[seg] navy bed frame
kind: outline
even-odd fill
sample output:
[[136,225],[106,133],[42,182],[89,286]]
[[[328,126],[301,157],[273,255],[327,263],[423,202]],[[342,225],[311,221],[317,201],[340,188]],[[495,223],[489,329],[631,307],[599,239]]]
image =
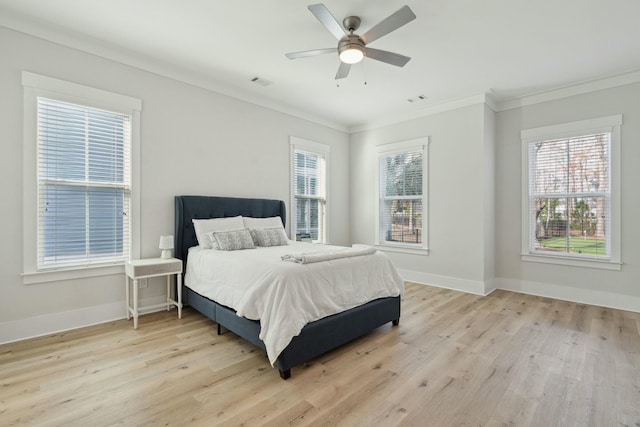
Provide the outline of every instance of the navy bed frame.
[[[276,364],[283,379],[290,378],[292,367],[299,365],[352,340],[388,322],[398,326],[400,315],[400,296],[378,299],[347,311],[323,318],[308,324],[301,331],[279,355]],[[186,268],[188,249],[198,244],[191,219],[202,219],[238,216],[257,217],[268,217],[279,216],[286,225],[286,209],[283,201],[266,199],[252,199],[204,196],[175,196],[175,256],[183,261],[183,268]],[[218,324],[218,334],[221,334],[221,326],[244,338],[260,348],[265,349],[265,345],[259,337],[260,329],[259,321],[247,319],[236,315],[234,310],[201,295],[186,287],[183,290],[183,302],[189,305]]]

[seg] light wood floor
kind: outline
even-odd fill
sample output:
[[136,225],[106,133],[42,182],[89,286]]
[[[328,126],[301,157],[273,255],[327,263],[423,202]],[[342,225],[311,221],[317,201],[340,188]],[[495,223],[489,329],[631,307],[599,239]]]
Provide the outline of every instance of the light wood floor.
[[12,344],[0,346],[0,425],[94,425],[280,425],[445,426],[463,425],[574,426],[640,426],[640,314],[500,291],[485,297],[407,283],[400,327],[384,326],[354,342],[293,370],[291,379],[283,381],[261,351],[230,333],[217,337],[215,324],[189,308],[178,321],[175,311],[156,313],[141,317],[138,331],[124,320]]

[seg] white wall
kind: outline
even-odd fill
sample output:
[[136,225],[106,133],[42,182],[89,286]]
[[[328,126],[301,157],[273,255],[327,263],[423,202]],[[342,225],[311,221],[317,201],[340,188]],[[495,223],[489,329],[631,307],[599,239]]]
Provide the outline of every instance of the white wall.
[[[640,231],[640,200],[638,187],[640,182],[640,84],[636,83],[504,111],[497,114],[496,179],[496,273],[499,287],[535,294],[576,301],[640,311]],[[622,270],[614,271],[525,262],[520,258],[521,202],[521,153],[520,130],[605,116],[622,113],[621,142],[622,159],[621,172]]]
[[[495,113],[483,102],[392,125],[348,134],[323,126],[0,27],[0,140],[3,148],[0,160],[3,205],[0,211],[4,244],[0,246],[0,342],[88,324],[124,316],[124,275],[33,285],[22,285],[22,100],[21,71],[25,70],[143,99],[141,123],[141,256],[157,256],[158,235],[173,233],[173,196],[179,193],[274,198],[289,201],[289,135],[331,145],[330,180],[330,241],[336,244],[373,243],[376,169],[375,145],[429,136],[429,256],[388,252],[406,279],[483,294],[495,287],[640,311],[640,249],[636,243],[640,234],[640,198],[635,196],[640,178],[640,102],[640,84],[632,84]],[[625,117],[622,132],[622,271],[611,271],[522,262],[520,258],[520,130],[620,113]],[[159,288],[143,289],[142,297],[151,299],[161,294]]]
[[[271,198],[289,201],[289,135],[331,145],[330,180],[330,240],[336,244],[348,244],[350,231],[348,219],[349,203],[349,163],[348,134],[333,129],[111,61],[0,27],[0,105],[2,153],[0,160],[3,205],[0,211],[4,244],[0,246],[0,342],[106,320],[124,317],[124,275],[117,275],[55,283],[22,285],[22,97],[21,74],[23,70],[135,97],[142,99],[141,130],[141,252],[143,257],[157,256],[159,235],[173,233],[174,208],[173,197],[179,194],[191,194]],[[154,286],[142,290],[142,298],[152,298],[161,291]]]
[[377,201],[375,192],[376,168],[376,145],[426,136],[430,139],[428,152],[428,244],[430,251],[429,256],[391,252],[387,252],[405,278],[409,280],[484,294],[491,290],[494,269],[493,218],[493,169],[494,155],[493,132],[494,112],[483,103],[473,105],[397,124],[351,134],[351,238],[354,243],[375,244],[375,219],[372,214]]

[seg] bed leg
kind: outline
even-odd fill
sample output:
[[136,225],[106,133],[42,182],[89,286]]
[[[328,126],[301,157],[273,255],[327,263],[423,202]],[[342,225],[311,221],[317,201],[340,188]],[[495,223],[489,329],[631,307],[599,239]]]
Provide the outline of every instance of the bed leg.
[[280,377],[284,380],[290,378],[291,374],[291,369],[287,369],[285,370],[279,370]]
[[221,325],[219,324],[217,324],[217,334],[218,336],[222,335]]
[[400,319],[398,318],[393,320],[392,321],[392,325],[394,326],[398,326],[399,324]]

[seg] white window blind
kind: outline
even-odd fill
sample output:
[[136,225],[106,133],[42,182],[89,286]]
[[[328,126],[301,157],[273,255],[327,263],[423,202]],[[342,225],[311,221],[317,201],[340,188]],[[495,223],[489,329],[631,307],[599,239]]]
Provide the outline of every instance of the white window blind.
[[326,238],[325,212],[326,208],[326,154],[316,153],[295,147],[293,154],[293,176],[294,208],[295,215],[294,224],[296,236],[309,235],[312,241],[325,242]]
[[410,246],[423,247],[423,213],[424,189],[423,184],[424,148],[420,147],[405,151],[380,154],[378,167],[379,175],[379,211],[380,243],[387,244],[400,244]]
[[611,253],[611,205],[610,154],[611,134],[607,132],[575,137],[528,142],[529,172],[529,252],[563,256],[609,258]]
[[38,270],[74,266],[83,266],[121,261],[128,258],[130,243],[129,225],[131,192],[130,163],[131,116],[45,98],[37,97],[37,108],[38,245]]

